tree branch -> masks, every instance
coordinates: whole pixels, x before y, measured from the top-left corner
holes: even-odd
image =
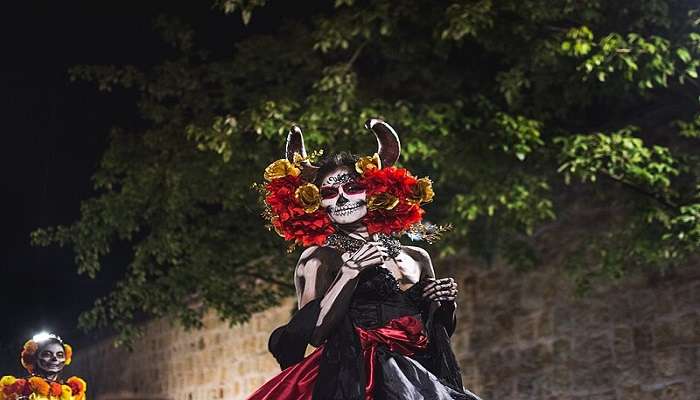
[[[660,204],[674,212],[678,212],[678,206],[672,202],[656,193],[650,192],[623,179],[615,176],[611,174],[607,171],[603,170],[604,174],[602,176],[606,177],[612,181],[620,184],[638,193],[651,198],[658,202]]]
[[[369,42],[369,40],[367,40],[361,44],[355,51],[345,66],[346,71],[350,69],[357,59],[363,50]]]

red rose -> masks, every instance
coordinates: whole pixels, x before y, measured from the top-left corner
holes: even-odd
[[[415,224],[421,222],[424,211],[418,204],[412,204],[409,200],[417,183],[417,179],[410,174],[405,168],[391,167],[379,169],[371,169],[364,172],[362,182],[367,188],[367,197],[370,198],[379,194],[388,193],[399,199],[399,204],[389,210],[383,209],[377,209],[369,210],[364,220],[370,234],[379,233],[391,234],[405,231]]]
[[[18,394],[26,396],[28,396],[32,393],[32,389],[25,379],[17,379],[13,385],[12,384],[13,389],[12,392]]]
[[[317,245],[322,245],[328,236],[335,231],[326,212],[320,209],[312,213],[307,213],[301,204],[296,200],[294,195],[297,188],[304,184],[300,176],[286,176],[271,181],[266,185],[267,195],[264,199],[272,213],[272,224],[275,229],[286,240],[295,242],[304,246]]]
[[[79,393],[81,388],[80,389],[80,385],[76,382],[69,382],[68,385],[71,389],[72,390],[72,394],[75,395]]]
[[[61,385],[55,382],[52,382],[50,385],[50,392],[51,396],[58,397],[60,397],[62,393],[62,390]]]

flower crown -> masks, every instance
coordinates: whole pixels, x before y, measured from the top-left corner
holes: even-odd
[[[39,345],[44,342],[52,339],[57,341],[63,346],[65,354],[65,366],[70,365],[72,360],[73,350],[71,346],[63,342],[60,337],[53,334],[43,333],[34,336],[24,344],[21,352],[20,359],[22,365],[30,374],[34,373],[36,358],[36,353],[39,349]]]
[[[416,178],[406,169],[393,166],[400,153],[400,144],[398,136],[391,126],[380,120],[372,119],[364,125],[376,135],[379,145],[378,152],[371,156],[362,156],[355,164],[355,170],[360,176],[359,180],[366,188],[368,213],[363,220],[370,234],[380,233],[394,235],[412,232],[429,241],[438,237],[443,227],[431,230],[420,224],[424,211],[421,205],[432,201],[434,194],[430,178]],[[320,208],[321,198],[319,188],[312,183],[319,169],[311,163],[305,151],[301,129],[295,126],[290,131],[287,143],[287,157],[274,162],[265,169],[264,176],[266,183],[258,186],[263,197],[265,209],[263,215],[268,221],[270,227],[286,240],[292,242],[291,249],[295,246],[323,245],[336,230],[326,211]]]
[[[26,379],[8,375],[0,378],[0,397],[7,400],[12,400],[20,398],[28,398],[36,400],[46,399],[47,400],[84,400],[87,386],[86,382],[81,378],[74,376],[66,380],[65,384],[47,380],[38,376],[32,376]]]

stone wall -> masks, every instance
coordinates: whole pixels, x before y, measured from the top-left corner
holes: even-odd
[[[161,320],[148,323],[143,339],[134,344],[133,351],[113,347],[112,341],[106,340],[84,348],[76,348],[74,360],[69,373],[84,377],[88,383],[88,395],[90,400],[118,400],[122,399],[143,400],[191,400],[242,399],[251,393],[269,377],[279,371],[279,366],[267,351],[267,339],[271,331],[288,320],[296,303],[291,299],[281,305],[266,312],[255,314],[248,323],[231,327],[212,312],[205,316],[203,329],[187,331]]]
[[[455,275],[460,281],[459,327],[453,339],[453,346],[462,366],[465,385],[486,399],[636,399],[700,399],[700,277],[691,270],[676,278],[652,285],[642,279],[635,279],[596,292],[582,299],[576,299],[568,281],[552,271],[517,274],[505,268],[475,268],[471,262],[455,260],[438,272],[440,276]],[[77,350],[73,371],[88,379],[90,398],[96,400],[141,399],[174,399],[179,400],[242,399],[279,370],[266,349],[267,338],[272,329],[286,321],[294,304],[291,299],[281,306],[254,316],[249,323],[231,328],[212,313],[206,317],[204,330],[187,332],[161,321],[149,323],[145,338],[137,344],[132,353],[114,349],[108,340]]]
[[[466,383],[485,399],[597,399],[601,400],[700,399],[700,278],[690,270],[685,274],[651,286],[647,280],[637,279],[592,293],[584,298],[575,298],[568,280],[551,272],[519,274],[502,269],[488,271],[473,271],[462,276],[464,294],[460,310],[460,330],[453,344],[458,354]]]

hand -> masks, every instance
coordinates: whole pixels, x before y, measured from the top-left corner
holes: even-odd
[[[388,249],[382,242],[378,241],[369,241],[367,243],[377,248],[380,252],[383,259],[385,260],[390,258]]]
[[[345,253],[341,256],[344,262],[343,269],[348,269],[359,273],[361,271],[368,267],[379,265],[383,265],[383,256],[386,254],[380,248],[371,242],[367,242],[353,254]]]
[[[423,298],[428,298],[433,301],[446,302],[451,302],[455,301],[458,293],[458,286],[453,278],[441,278],[443,279],[432,280],[424,289],[423,294]]]

